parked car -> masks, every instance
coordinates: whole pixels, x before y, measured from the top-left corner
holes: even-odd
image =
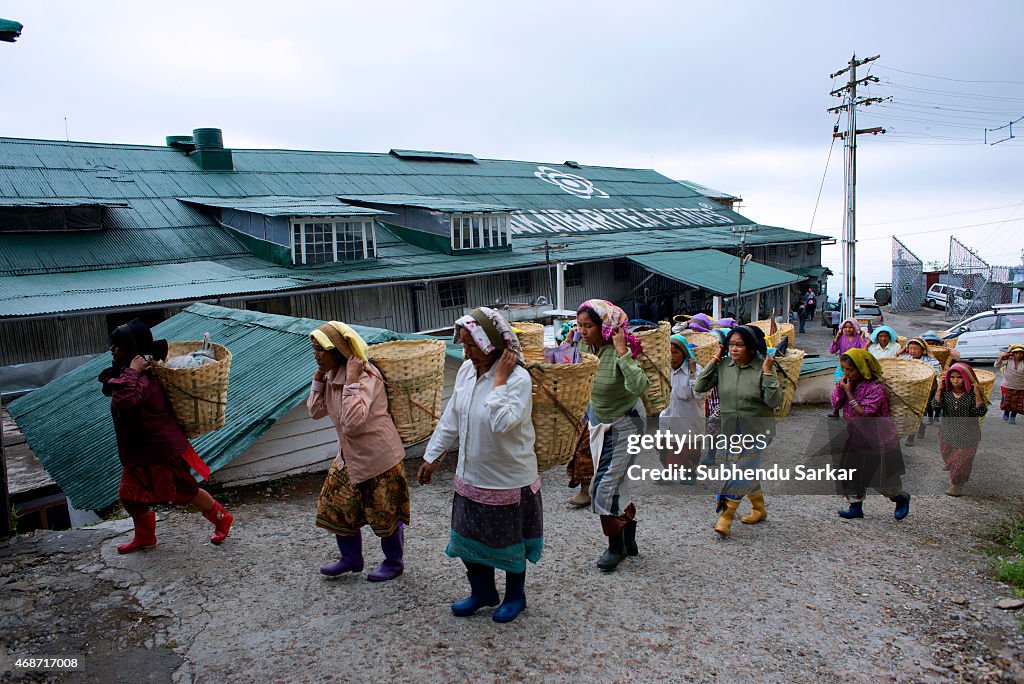
[[[946,309],[950,296],[957,297],[961,299],[968,299],[965,295],[968,291],[964,288],[952,285],[948,285],[940,283],[936,283],[931,285],[926,295],[926,299],[925,303],[928,308],[937,309]]]
[[[838,309],[838,303],[836,302],[829,301],[819,308],[820,314],[819,316],[821,325],[827,327],[831,327],[831,314]]]
[[[991,310],[976,314],[949,329],[942,332],[941,336],[945,339],[956,338],[956,348],[964,360],[989,361],[997,359],[999,355],[1011,343],[1024,339],[1024,304],[1012,304],[1010,305],[997,305]]]
[[[881,309],[873,299],[865,299],[859,298],[854,300],[856,305],[854,316],[862,325],[866,325],[870,322],[871,326],[875,327],[884,324],[884,315]],[[831,314],[838,309],[838,303],[829,301],[821,311],[820,320],[821,325],[827,327],[831,327]]]

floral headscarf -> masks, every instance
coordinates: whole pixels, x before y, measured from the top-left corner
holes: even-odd
[[[591,309],[600,317],[602,326],[601,333],[603,340],[610,341],[616,329],[622,328],[625,334],[626,343],[634,359],[643,351],[640,341],[629,332],[627,328],[629,319],[626,313],[621,308],[606,300],[596,299],[589,299],[580,304],[577,310],[578,313],[587,308]]]
[[[959,373],[962,378],[967,392],[973,392],[973,388],[979,382],[973,368],[962,362],[955,362],[945,372],[942,378],[942,386],[944,391],[951,391],[950,374],[954,372]]]
[[[456,320],[454,324],[454,342],[461,343],[461,329],[467,330],[478,347],[485,353],[489,353],[495,350],[503,351],[507,349],[516,354],[520,361],[524,360],[520,342],[511,325],[500,313],[488,307],[480,307]]]

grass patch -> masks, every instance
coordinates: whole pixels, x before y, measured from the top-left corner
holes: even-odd
[[[991,564],[999,580],[1011,585],[1017,596],[1024,597],[1024,518],[1015,516],[1000,527],[993,536],[992,540],[1008,553],[994,552]]]

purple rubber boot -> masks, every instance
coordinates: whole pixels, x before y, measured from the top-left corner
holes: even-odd
[[[389,536],[381,538],[381,546],[385,559],[379,567],[367,575],[367,580],[373,582],[381,582],[391,580],[402,574],[404,570],[403,554],[404,548],[404,528],[402,522],[398,522],[397,530]]]
[[[361,534],[358,530],[355,535],[348,536],[336,535],[337,544],[342,557],[337,561],[323,565],[320,569],[321,574],[330,577],[336,577],[347,572],[362,572],[364,565],[362,552]]]

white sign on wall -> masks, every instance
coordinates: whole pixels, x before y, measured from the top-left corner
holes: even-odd
[[[724,216],[709,204],[701,203],[695,208],[618,208],[522,210],[511,213],[511,230],[514,235],[522,235],[564,232],[601,232],[676,227],[720,225],[730,225],[736,222],[732,219]]]

